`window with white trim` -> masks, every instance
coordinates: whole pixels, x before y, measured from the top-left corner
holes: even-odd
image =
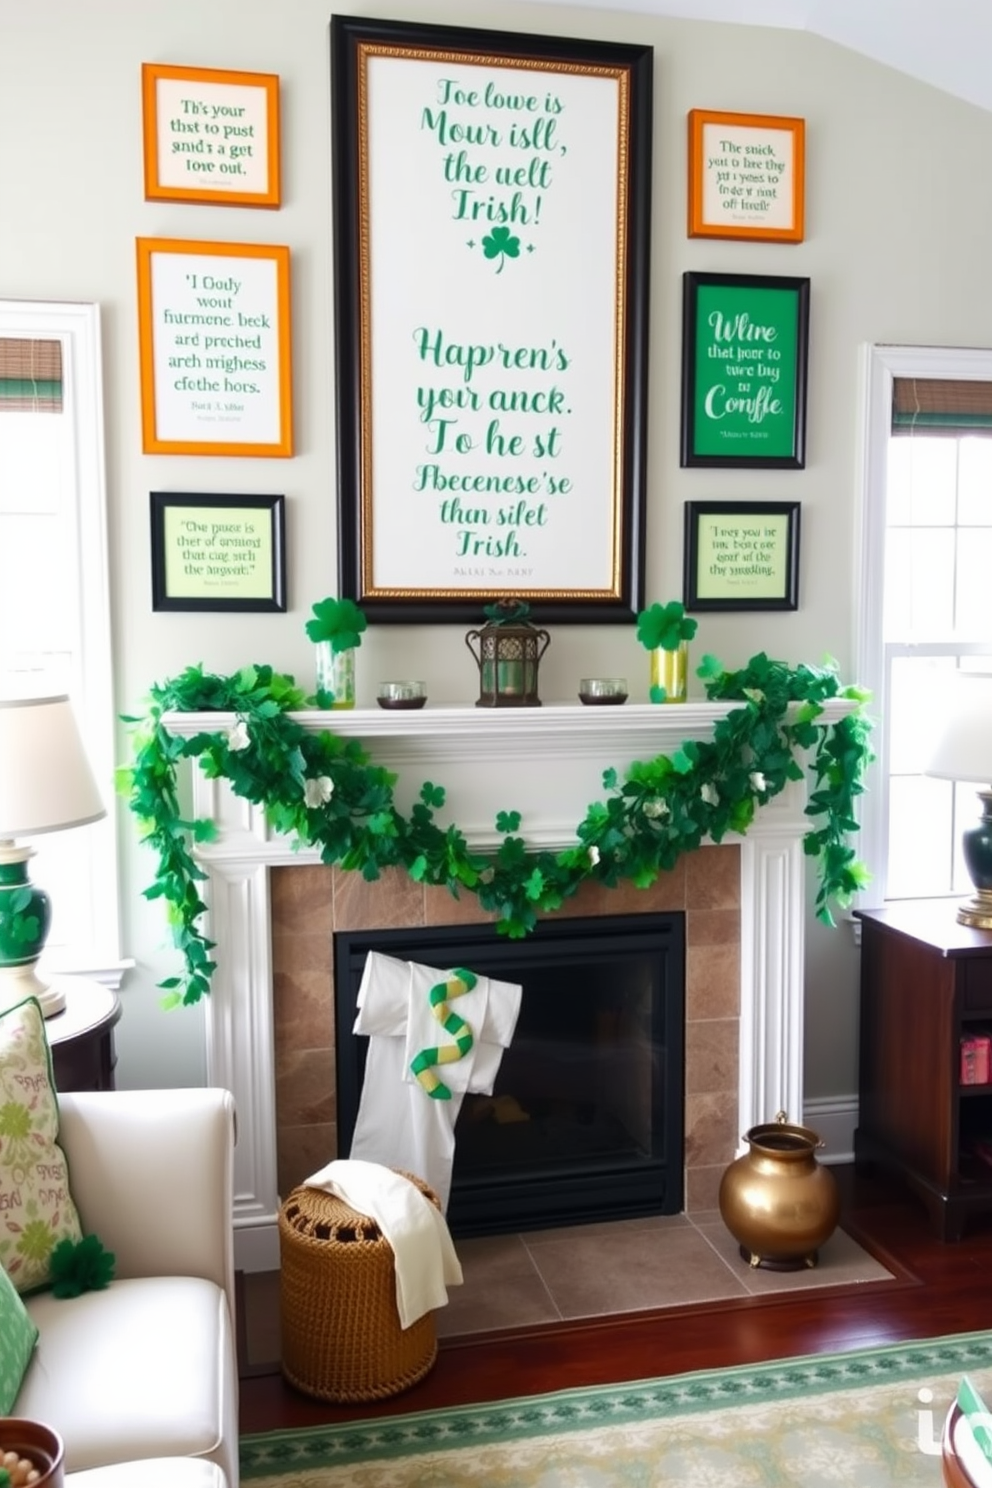
[[[868,414],[865,447],[859,679],[873,691],[876,759],[862,813],[862,852],[874,876],[864,903],[911,898],[964,897],[972,890],[960,849],[961,830],[977,821],[979,810],[974,785],[928,777],[925,770],[953,674],[961,669],[992,673],[992,607],[989,602],[992,544],[992,351],[870,347],[867,360]]]
[[[113,822],[114,721],[104,462],[101,347],[98,306],[90,304],[0,300],[0,690],[8,697],[69,693],[108,814],[106,821],[37,838],[30,871],[31,880],[50,891],[54,919],[42,965],[49,971],[81,971],[115,986],[121,975],[116,838]]]

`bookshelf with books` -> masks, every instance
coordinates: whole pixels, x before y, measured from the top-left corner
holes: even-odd
[[[970,1214],[992,1211],[992,933],[957,924],[953,901],[910,901],[878,910],[856,911],[862,927],[859,1122],[855,1137],[855,1158],[859,1165],[877,1163],[900,1173],[926,1205],[935,1234],[946,1240],[959,1238]]]

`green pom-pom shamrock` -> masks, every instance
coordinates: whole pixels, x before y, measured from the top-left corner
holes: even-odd
[[[85,1292],[105,1289],[113,1278],[116,1256],[106,1250],[96,1235],[88,1234],[76,1243],[67,1238],[60,1240],[53,1248],[50,1258],[50,1270],[53,1284],[52,1288],[55,1298],[66,1299],[76,1297]]]

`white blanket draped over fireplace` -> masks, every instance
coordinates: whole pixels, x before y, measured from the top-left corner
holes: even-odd
[[[511,1042],[519,1013],[522,987],[482,976],[457,999],[457,1012],[473,1032],[472,1046],[461,1059],[443,1065],[443,1079],[451,1094],[450,1099],[432,1099],[410,1069],[420,1049],[442,1043],[447,1037],[433,1016],[429,995],[432,987],[447,980],[451,972],[371,951],[367,957],[358,996],[358,1013],[353,1032],[369,1036],[369,1048],[350,1158],[384,1165],[414,1173],[430,1185],[447,1211],[455,1146],[454,1126],[466,1091],[490,1095],[504,1050]]]

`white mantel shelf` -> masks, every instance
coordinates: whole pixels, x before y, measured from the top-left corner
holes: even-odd
[[[395,797],[398,808],[408,812],[427,779],[446,788],[445,806],[435,813],[440,826],[456,821],[471,848],[483,850],[503,840],[494,825],[498,811],[520,811],[519,835],[534,849],[568,846],[592,803],[604,799],[603,772],[672,752],[687,740],[711,740],[717,722],[741,704],[692,701],[675,705],[636,704],[588,706],[564,703],[517,709],[430,705],[420,710],[361,709],[291,714],[304,728],[361,740],[373,762],[397,773]],[[237,1265],[249,1271],[278,1266],[275,1090],[269,868],[320,861],[319,852],[271,831],[263,809],[237,798],[224,780],[211,780],[195,767],[191,771],[194,815],[215,821],[217,839],[196,849],[208,878],[202,889],[217,967],[206,1006],[207,1082],[232,1089],[238,1106],[239,1137],[235,1158],[235,1245]],[[805,904],[806,783],[797,781],[761,809],[741,844],[741,938],[739,1132],[769,1119],[781,1108],[798,1120],[803,1112],[803,1005]],[[164,727],[182,737],[228,729],[235,714],[174,712],[163,716]],[[833,724],[856,705],[837,698],[825,704],[821,721]]]

